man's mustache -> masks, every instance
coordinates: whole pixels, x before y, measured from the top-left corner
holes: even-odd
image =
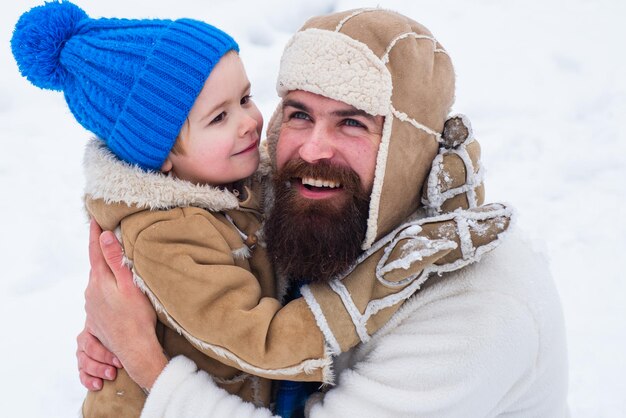
[[[357,173],[349,167],[333,164],[326,160],[312,164],[300,159],[295,159],[285,164],[274,177],[275,204],[268,216],[265,225],[268,252],[278,272],[293,280],[325,281],[337,276],[353,264],[360,253],[360,245],[365,236],[369,207],[369,191],[364,191]],[[291,184],[307,177],[341,184],[341,194],[333,199],[307,199],[302,197]]]
[[[320,179],[339,183],[343,189],[354,194],[363,194],[360,178],[356,172],[349,167],[333,164],[327,160],[323,160],[315,164],[309,163],[299,158],[287,162],[275,175],[276,180],[282,182],[290,182],[297,179],[308,178]]]

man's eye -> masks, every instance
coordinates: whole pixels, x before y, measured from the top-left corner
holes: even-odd
[[[345,119],[344,122],[345,125],[351,127],[355,127],[364,128],[365,126],[365,125],[358,121],[354,119]]]
[[[251,101],[252,97],[252,95],[247,95],[241,98],[243,99],[240,100],[240,104],[243,105],[247,104]]]
[[[306,120],[310,119],[309,115],[307,113],[299,111],[296,111],[289,116],[289,119],[297,119]]]
[[[219,123],[220,122],[225,119],[226,115],[226,112],[221,112],[220,114],[213,119],[210,123],[211,124]]]

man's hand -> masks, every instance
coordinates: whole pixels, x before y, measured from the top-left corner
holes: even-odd
[[[85,329],[77,336],[77,349],[76,353],[78,364],[80,381],[87,390],[97,391],[102,388],[104,379],[109,380],[114,380],[117,374],[117,369],[122,367],[121,362],[95,337]]]
[[[155,333],[156,315],[148,299],[133,283],[133,275],[129,268],[123,265],[123,251],[113,232],[107,231],[102,233],[98,225],[92,220],[90,231],[89,253],[91,266],[89,284],[85,292],[86,331],[101,342],[107,348],[114,353],[134,381],[144,388],[150,388],[167,363]],[[101,355],[97,353],[85,353],[95,362]],[[93,344],[89,337],[81,334],[80,338],[89,343]],[[88,361],[85,367],[99,367]]]

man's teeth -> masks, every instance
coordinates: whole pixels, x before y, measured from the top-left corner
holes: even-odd
[[[320,187],[337,188],[341,186],[341,184],[330,180],[326,180],[311,178],[302,178],[302,184],[305,185],[316,187]]]

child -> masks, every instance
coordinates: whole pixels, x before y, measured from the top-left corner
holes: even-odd
[[[261,179],[268,170],[265,166],[254,175],[260,160],[258,148],[263,119],[250,97],[250,85],[238,54],[238,46],[229,35],[210,25],[189,19],[165,20],[91,19],[74,4],[51,2],[25,13],[17,24],[12,41],[12,49],[23,75],[38,87],[63,91],[70,109],[80,124],[98,136],[87,145],[85,157],[87,211],[105,229],[116,230],[138,285],[148,295],[158,314],[157,334],[167,356],[186,355],[228,391],[260,405],[268,405],[270,381],[264,378],[332,382],[331,355],[356,345],[362,337],[352,328],[328,341],[302,297],[282,307],[276,297],[276,285],[258,232],[261,224]],[[89,393],[83,407],[84,416],[139,416],[146,394],[121,369],[115,382],[106,382],[102,391]],[[415,289],[406,290],[410,281],[396,286],[382,286],[374,275],[357,268],[350,275],[363,275],[361,283],[380,299],[406,292],[391,304],[381,304],[385,312],[374,311],[366,324],[368,333],[374,333]],[[402,263],[403,275],[390,267],[388,281],[400,282],[404,277],[418,273],[456,247],[449,239],[433,240],[429,256],[418,262]],[[345,312],[344,302],[337,297],[333,310]]]

